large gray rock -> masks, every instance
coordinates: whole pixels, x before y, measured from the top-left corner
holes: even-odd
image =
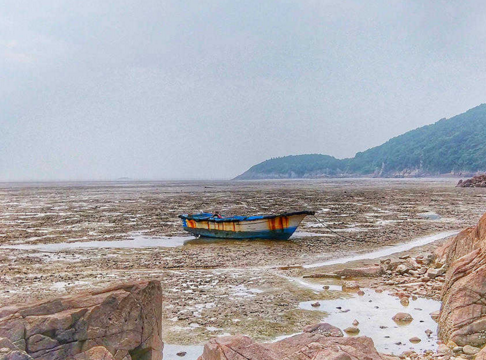
[[[65,297],[38,304],[0,308],[0,336],[8,339],[35,359],[44,360],[66,360],[101,345],[117,360],[161,360],[163,345],[161,338],[161,327],[162,295],[160,282],[151,281],[119,285],[104,290],[85,293],[71,297]]]

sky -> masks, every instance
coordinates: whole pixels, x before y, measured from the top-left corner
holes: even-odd
[[[482,0],[461,1],[385,0],[364,1],[340,0],[188,0],[181,1],[73,0],[0,0],[0,181],[65,180],[106,180],[128,177],[134,179],[228,179],[269,158],[293,154],[322,153],[340,158],[349,157],[412,129],[461,113],[486,101],[486,2]]]

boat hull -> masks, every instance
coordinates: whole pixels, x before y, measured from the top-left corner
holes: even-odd
[[[196,236],[215,238],[238,239],[265,239],[286,240],[290,238],[307,214],[297,214],[295,215],[284,215],[268,218],[250,221],[220,221],[183,219],[183,229]]]

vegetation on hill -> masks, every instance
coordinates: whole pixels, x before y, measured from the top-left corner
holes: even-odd
[[[486,171],[486,103],[464,113],[448,119],[443,119],[433,124],[416,129],[394,138],[380,146],[356,154],[354,158],[340,160],[331,156],[318,154],[289,156],[267,160],[254,166],[236,179],[281,178],[296,178],[338,176],[411,176],[437,175],[454,173]]]

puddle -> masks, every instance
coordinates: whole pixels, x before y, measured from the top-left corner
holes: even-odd
[[[418,238],[410,242],[402,244],[385,247],[369,253],[365,253],[353,256],[334,259],[307,265],[303,265],[304,268],[312,268],[339,264],[343,264],[354,261],[375,259],[410,250],[413,248],[426,245],[434,242],[440,240],[450,237],[459,233],[459,231],[448,231],[432,235]]]
[[[7,245],[1,247],[4,248],[26,250],[35,250],[48,252],[52,252],[83,248],[136,248],[159,247],[175,247],[184,245],[190,243],[196,239],[190,236],[178,236],[172,237],[162,236],[152,237],[139,234],[133,234],[130,239],[116,241],[98,241],[76,242],[53,243],[49,244],[29,244]]]
[[[316,311],[326,311],[329,315],[322,320],[343,330],[351,326],[355,319],[359,321],[360,336],[368,336],[372,338],[378,351],[398,355],[404,351],[410,349],[420,352],[427,350],[436,350],[437,346],[436,324],[429,315],[432,312],[440,309],[440,301],[420,298],[414,301],[410,299],[410,304],[406,307],[401,304],[398,298],[391,296],[387,293],[376,293],[371,289],[363,289],[365,293],[364,297],[353,294],[351,298],[319,301],[321,305],[318,309],[310,305],[316,301],[302,302],[298,308]],[[391,319],[397,312],[406,312],[411,314],[414,319],[409,325],[398,325]],[[408,340],[413,337],[420,337],[421,343],[413,344]],[[425,333],[428,329],[434,331],[430,338]]]
[[[197,360],[199,356],[201,356],[203,352],[203,346],[193,346],[164,344],[163,355],[163,359],[174,360],[178,359],[191,360]],[[186,354],[181,357],[176,354],[180,352],[186,352]]]

